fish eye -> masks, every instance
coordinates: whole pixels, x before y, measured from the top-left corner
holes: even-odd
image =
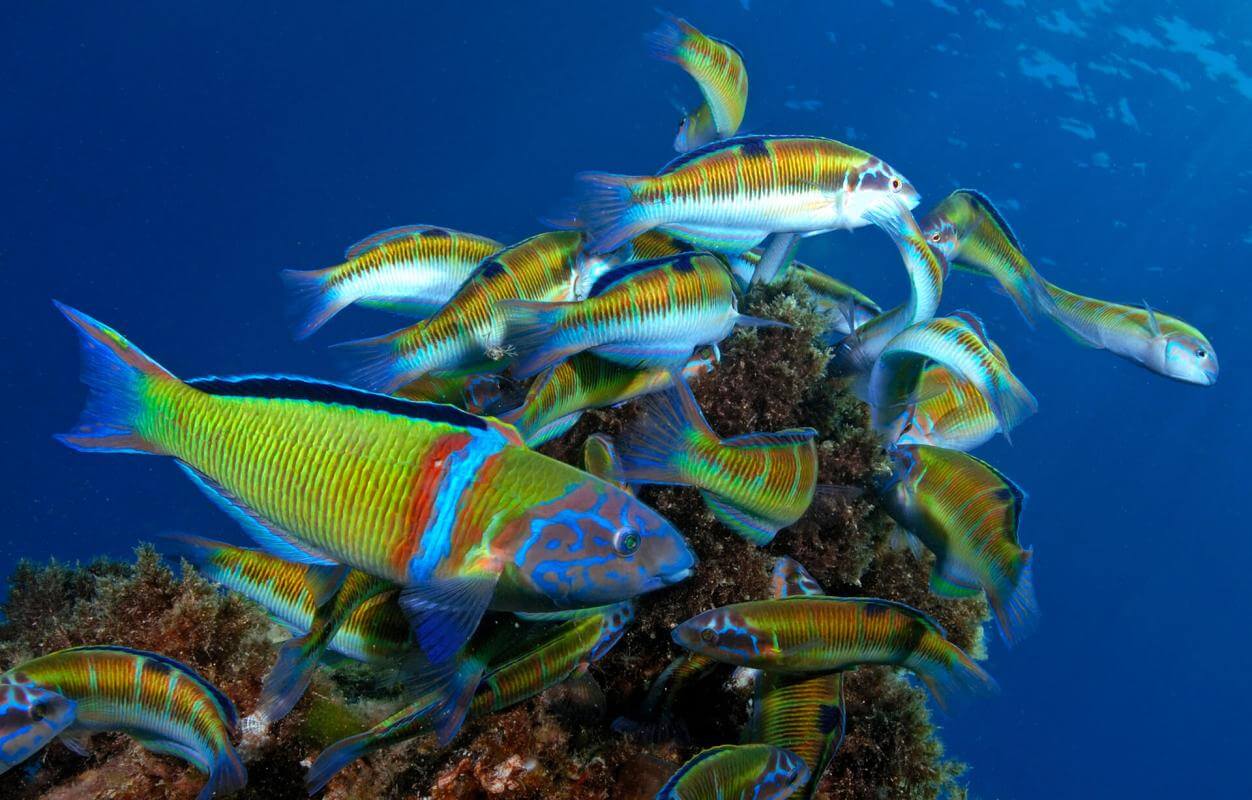
[[[637,532],[631,531],[619,531],[615,537],[614,546],[615,550],[622,556],[627,556],[631,555],[637,551],[641,542],[641,537]]]
[[[1203,348],[1197,348],[1195,351],[1195,355],[1197,358],[1202,360],[1207,358],[1207,351]]]
[[[897,177],[893,177],[891,180],[891,186],[892,190],[898,192],[902,188],[902,184],[901,180]]]
[[[718,633],[712,628],[706,628],[701,631],[700,636],[701,640],[710,645],[716,644],[718,640]]]
[[[940,242],[942,238],[942,234],[938,232],[931,235],[931,241],[936,243]]]
[[[46,716],[45,706],[41,703],[32,706],[29,713],[31,720],[37,722],[42,721]]]

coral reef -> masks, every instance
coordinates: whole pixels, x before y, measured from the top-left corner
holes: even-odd
[[[754,289],[744,302],[744,313],[786,321],[793,327],[740,330],[724,343],[720,367],[693,387],[711,425],[721,436],[810,425],[819,431],[820,481],[845,489],[820,495],[808,515],[765,548],[756,548],[719,525],[691,489],[647,488],[641,496],[684,531],[702,562],[693,579],[640,601],[639,619],[615,649],[590,671],[605,693],[604,707],[586,708],[558,688],[492,717],[469,722],[452,746],[441,751],[426,737],[353,763],[328,785],[327,798],[537,799],[650,798],[678,764],[702,747],[736,740],[747,715],[747,692],[728,685],[729,671],[720,669],[686,688],[676,707],[684,727],[677,739],[658,742],[612,731],[611,719],[636,713],[652,680],[678,652],[669,629],[698,611],[739,600],[766,597],[771,562],[777,555],[793,555],[833,594],[879,596],[908,602],[937,617],[956,644],[980,657],[987,609],[983,599],[945,601],[928,593],[929,562],[887,546],[891,523],[867,491],[886,466],[880,444],[869,429],[866,409],[826,372],[829,353],[821,341],[823,323],[799,285]],[[242,714],[251,712],[280,634],[261,611],[237,596],[222,593],[185,565],[176,573],[149,547],[139,547],[135,564],[101,561],[82,566],[21,564],[11,578],[0,634],[0,669],[44,652],[78,644],[107,642],[160,651],[192,665],[234,698]],[[946,759],[931,723],[924,692],[887,669],[862,668],[846,680],[847,730],[845,741],[815,795],[820,798],[929,798],[961,794],[962,765]],[[303,798],[303,763],[330,742],[378,718],[401,699],[359,667],[320,671],[309,694],[264,744],[245,752],[251,778],[244,797]],[[194,798],[201,778],[183,763],[147,753],[122,736],[95,738],[93,757],[82,760],[55,743],[42,755],[43,769],[30,776],[20,768],[0,777],[0,798],[73,797]],[[615,434],[636,410],[629,406],[588,413],[570,433],[542,448],[550,455],[579,464],[583,440],[595,430]]]

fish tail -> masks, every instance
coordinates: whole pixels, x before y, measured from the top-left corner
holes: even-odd
[[[88,387],[88,398],[77,426],[72,431],[54,437],[69,447],[82,451],[144,453],[160,453],[160,448],[135,430],[135,424],[148,405],[147,391],[153,384],[178,380],[114,329],[71,307],[54,301],[54,305],[74,326],[79,336],[83,363],[82,380]]]
[[[582,220],[589,237],[588,248],[594,252],[607,252],[615,249],[623,243],[649,230],[654,225],[641,218],[640,210],[634,201],[634,186],[642,179],[630,176],[596,172],[584,172],[577,176],[579,187],[579,203],[578,218]]]
[[[309,796],[314,795],[320,791],[345,767],[376,749],[379,745],[371,732],[363,732],[335,742],[320,753],[309,767],[305,777],[305,783]]]
[[[231,795],[243,789],[247,783],[247,771],[233,745],[226,741],[210,765],[208,780],[198,795],[196,800],[210,800]]]
[[[684,380],[675,373],[672,388],[648,396],[641,402],[641,415],[617,438],[618,470],[617,479],[633,483],[653,483],[677,485],[694,485],[683,469],[684,455],[693,444],[700,441],[717,440],[717,436],[709,427],[694,396]]]
[[[511,369],[517,378],[528,378],[556,365],[581,350],[583,346],[560,334],[558,330],[566,311],[576,303],[508,301],[501,304],[507,319],[507,343],[517,351],[517,359]]]
[[[691,26],[683,20],[668,14],[664,14],[664,19],[658,28],[646,34],[644,39],[650,55],[655,58],[679,64],[685,64],[686,57],[683,50],[691,34]]]
[[[280,647],[278,657],[270,671],[263,680],[260,700],[254,716],[268,725],[284,718],[303,696],[311,680],[323,648],[314,645],[313,636],[303,636],[288,640]]]
[[[990,586],[988,592],[988,598],[993,610],[1003,640],[1010,646],[1017,644],[1034,631],[1038,624],[1039,610],[1033,584],[1033,547],[1021,553],[1015,582],[1004,582],[1003,586]]]
[[[990,675],[961,649],[932,633],[937,639],[941,649],[937,653],[919,654],[906,661],[906,665],[913,669],[935,698],[937,704],[944,710],[951,708],[951,696],[959,694],[981,695],[993,693],[998,690],[998,685]]]
[[[351,304],[327,286],[332,269],[312,271],[282,270],[279,275],[286,289],[288,300],[288,311],[293,327],[293,335],[298,340],[306,339],[318,330],[339,312]]]
[[[1033,395],[1010,370],[1006,367],[996,381],[990,405],[996,417],[1002,432],[1007,437],[1012,429],[1037,411],[1038,403]]]
[[[420,367],[413,367],[408,357],[402,360],[398,341],[404,330],[380,336],[340,343],[332,346],[337,359],[348,375],[351,382],[368,390],[391,393],[430,370]],[[424,351],[419,342],[417,352]]]

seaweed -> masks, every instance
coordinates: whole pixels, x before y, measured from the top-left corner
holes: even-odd
[[[738,329],[724,344],[721,364],[692,387],[712,426],[723,436],[801,426],[818,429],[819,481],[848,489],[819,497],[807,515],[765,548],[755,548],[718,524],[692,489],[647,487],[640,494],[685,533],[702,563],[691,580],[640,600],[638,619],[616,647],[589,672],[603,690],[604,704],[588,705],[560,687],[485,719],[469,721],[453,745],[440,751],[429,736],[377,753],[346,768],[327,788],[326,798],[493,798],[594,800],[650,798],[673,770],[702,747],[738,740],[748,712],[748,692],[722,667],[686,688],[675,706],[682,728],[664,740],[615,732],[610,721],[637,711],[653,679],[679,651],[670,638],[671,627],[708,607],[767,596],[769,568],[778,554],[796,557],[833,594],[886,597],[915,605],[944,623],[954,644],[985,658],[982,636],[988,608],[981,597],[953,602],[928,592],[930,561],[888,546],[892,522],[874,503],[872,488],[887,468],[882,446],[869,427],[867,410],[827,368],[831,351],[822,343],[824,324],[803,288],[794,282],[752,290],[742,303],[744,313],[788,322],[789,328]],[[221,592],[184,564],[178,571],[164,564],[152,548],[140,546],[134,563],[99,561],[84,565],[21,563],[13,574],[0,628],[0,669],[37,654],[77,644],[107,642],[161,651],[195,667],[234,698],[243,715],[251,711],[282,634],[256,606],[236,595]],[[929,714],[925,691],[887,668],[861,668],[846,679],[847,733],[841,749],[818,787],[817,798],[931,798],[962,795],[962,765],[945,757]],[[303,765],[334,739],[361,729],[402,703],[401,693],[359,666],[320,671],[308,695],[265,741],[248,742],[249,787],[240,797],[303,798]],[[0,798],[107,796],[119,798],[191,798],[202,784],[200,776],[181,762],[147,753],[122,736],[96,736],[93,757],[84,760],[55,744],[44,751],[43,769],[30,779],[17,769],[0,777]],[[616,435],[637,411],[631,405],[590,412],[567,434],[542,448],[549,455],[579,465],[584,438],[597,430]]]

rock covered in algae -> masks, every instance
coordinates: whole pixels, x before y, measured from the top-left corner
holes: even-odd
[[[721,667],[685,689],[674,705],[678,723],[669,739],[615,733],[610,721],[636,715],[652,680],[679,651],[670,639],[670,628],[698,612],[723,604],[766,596],[772,560],[782,554],[798,558],[832,594],[886,597],[915,605],[944,623],[954,643],[980,656],[987,608],[982,599],[945,601],[928,593],[929,561],[887,546],[891,523],[869,494],[819,497],[808,514],[764,549],[754,547],[717,523],[693,490],[651,487],[640,493],[687,535],[702,564],[689,581],[641,600],[637,622],[613,651],[590,670],[605,695],[600,705],[574,701],[561,687],[486,719],[469,721],[451,747],[439,751],[427,736],[375,754],[346,768],[327,788],[326,798],[597,800],[651,798],[673,770],[704,746],[737,741],[748,713],[745,689],[728,685],[729,671]],[[188,568],[172,571],[149,547],[140,547],[134,564],[100,561],[83,566],[21,564],[11,578],[0,634],[0,669],[40,653],[78,644],[111,643],[157,650],[192,665],[231,696],[244,716],[252,710],[281,636],[261,611],[238,596],[222,593]],[[722,364],[693,387],[712,427],[723,436],[801,426],[817,428],[821,482],[867,490],[886,467],[880,443],[869,429],[867,409],[825,373],[830,352],[821,344],[822,323],[800,286],[756,289],[744,302],[745,313],[789,322],[793,328],[738,331],[724,343]],[[930,718],[924,691],[884,668],[860,668],[845,682],[848,723],[845,741],[818,789],[817,798],[933,798],[960,794],[963,766],[945,758]],[[302,765],[331,741],[381,718],[402,699],[361,666],[320,672],[307,696],[262,744],[245,750],[251,780],[241,798],[304,798]],[[43,768],[31,778],[21,769],[0,776],[0,798],[73,797],[194,798],[203,778],[181,762],[147,753],[123,736],[95,737],[92,758],[82,760],[55,743],[42,754]],[[551,455],[578,464],[585,436],[600,430],[614,435],[637,412],[629,406],[588,413],[570,433],[542,448]]]

